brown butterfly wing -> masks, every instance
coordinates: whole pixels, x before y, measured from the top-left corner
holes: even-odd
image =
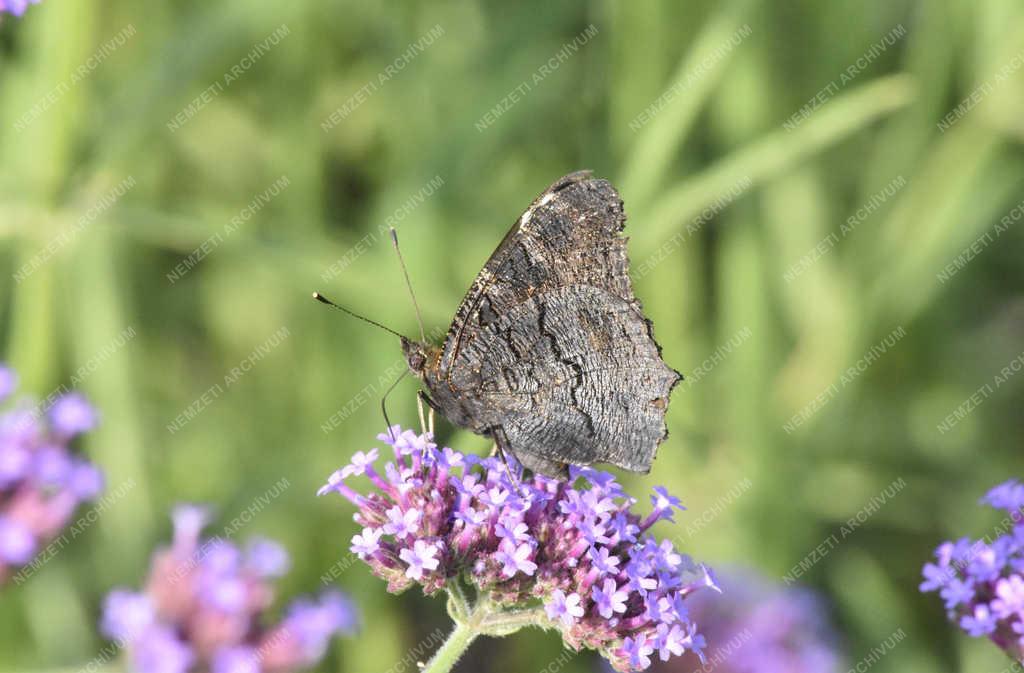
[[[460,415],[473,417],[473,429],[496,435],[524,462],[538,464],[609,462],[631,470],[648,471],[658,443],[666,436],[664,417],[670,391],[680,376],[664,364],[629,279],[626,240],[620,234],[625,222],[621,199],[608,181],[590,178],[589,172],[577,172],[563,177],[542,193],[512,228],[485,265],[459,307],[440,356],[437,374],[461,403]]]
[[[544,288],[569,283],[584,283],[607,289],[628,301],[635,302],[627,271],[626,240],[618,235],[625,223],[621,199],[608,181],[591,179],[591,171],[578,171],[560,178],[538,196],[512,227],[484,265],[457,309],[442,350],[440,369],[451,373],[462,349],[477,337],[481,328],[493,322],[499,310],[507,310]],[[590,252],[599,252],[605,259],[599,264],[593,264]]]

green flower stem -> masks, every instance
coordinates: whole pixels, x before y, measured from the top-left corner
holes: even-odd
[[[422,670],[422,673],[449,673],[471,644],[479,634],[472,622],[456,622],[455,628],[446,641]]]
[[[534,626],[545,627],[545,622],[541,621],[545,616],[543,608],[506,611],[498,611],[486,616],[481,623],[482,632],[488,635],[495,636],[507,635],[527,626]]]
[[[459,581],[455,579],[449,588],[448,610],[455,623],[455,627],[446,641],[422,670],[422,673],[448,673],[479,635],[500,636],[511,634],[526,626],[543,626],[544,608],[509,610],[502,608],[485,597],[479,597],[475,605],[470,606],[463,587]]]
[[[459,578],[453,578],[448,587],[448,591],[449,597],[447,606],[449,614],[455,622],[465,622],[469,620],[472,611],[472,607],[466,594],[464,586]]]

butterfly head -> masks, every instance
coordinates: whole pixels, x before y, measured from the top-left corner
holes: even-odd
[[[432,354],[436,349],[435,347],[402,337],[402,350],[410,370],[415,375],[420,378],[423,378]]]

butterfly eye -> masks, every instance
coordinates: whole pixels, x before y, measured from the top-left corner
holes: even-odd
[[[413,372],[421,372],[425,367],[426,361],[426,357],[422,351],[415,351],[408,354],[408,365]]]

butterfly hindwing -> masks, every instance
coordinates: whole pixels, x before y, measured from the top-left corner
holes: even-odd
[[[665,435],[664,413],[670,391],[679,376],[664,364],[642,318],[638,318],[628,303],[597,287],[579,285],[553,289],[523,302],[492,328],[493,334],[481,359],[479,395],[493,415],[492,423],[501,426],[513,452],[522,459],[522,454],[579,465],[606,462],[634,471],[648,471],[656,448]]]

